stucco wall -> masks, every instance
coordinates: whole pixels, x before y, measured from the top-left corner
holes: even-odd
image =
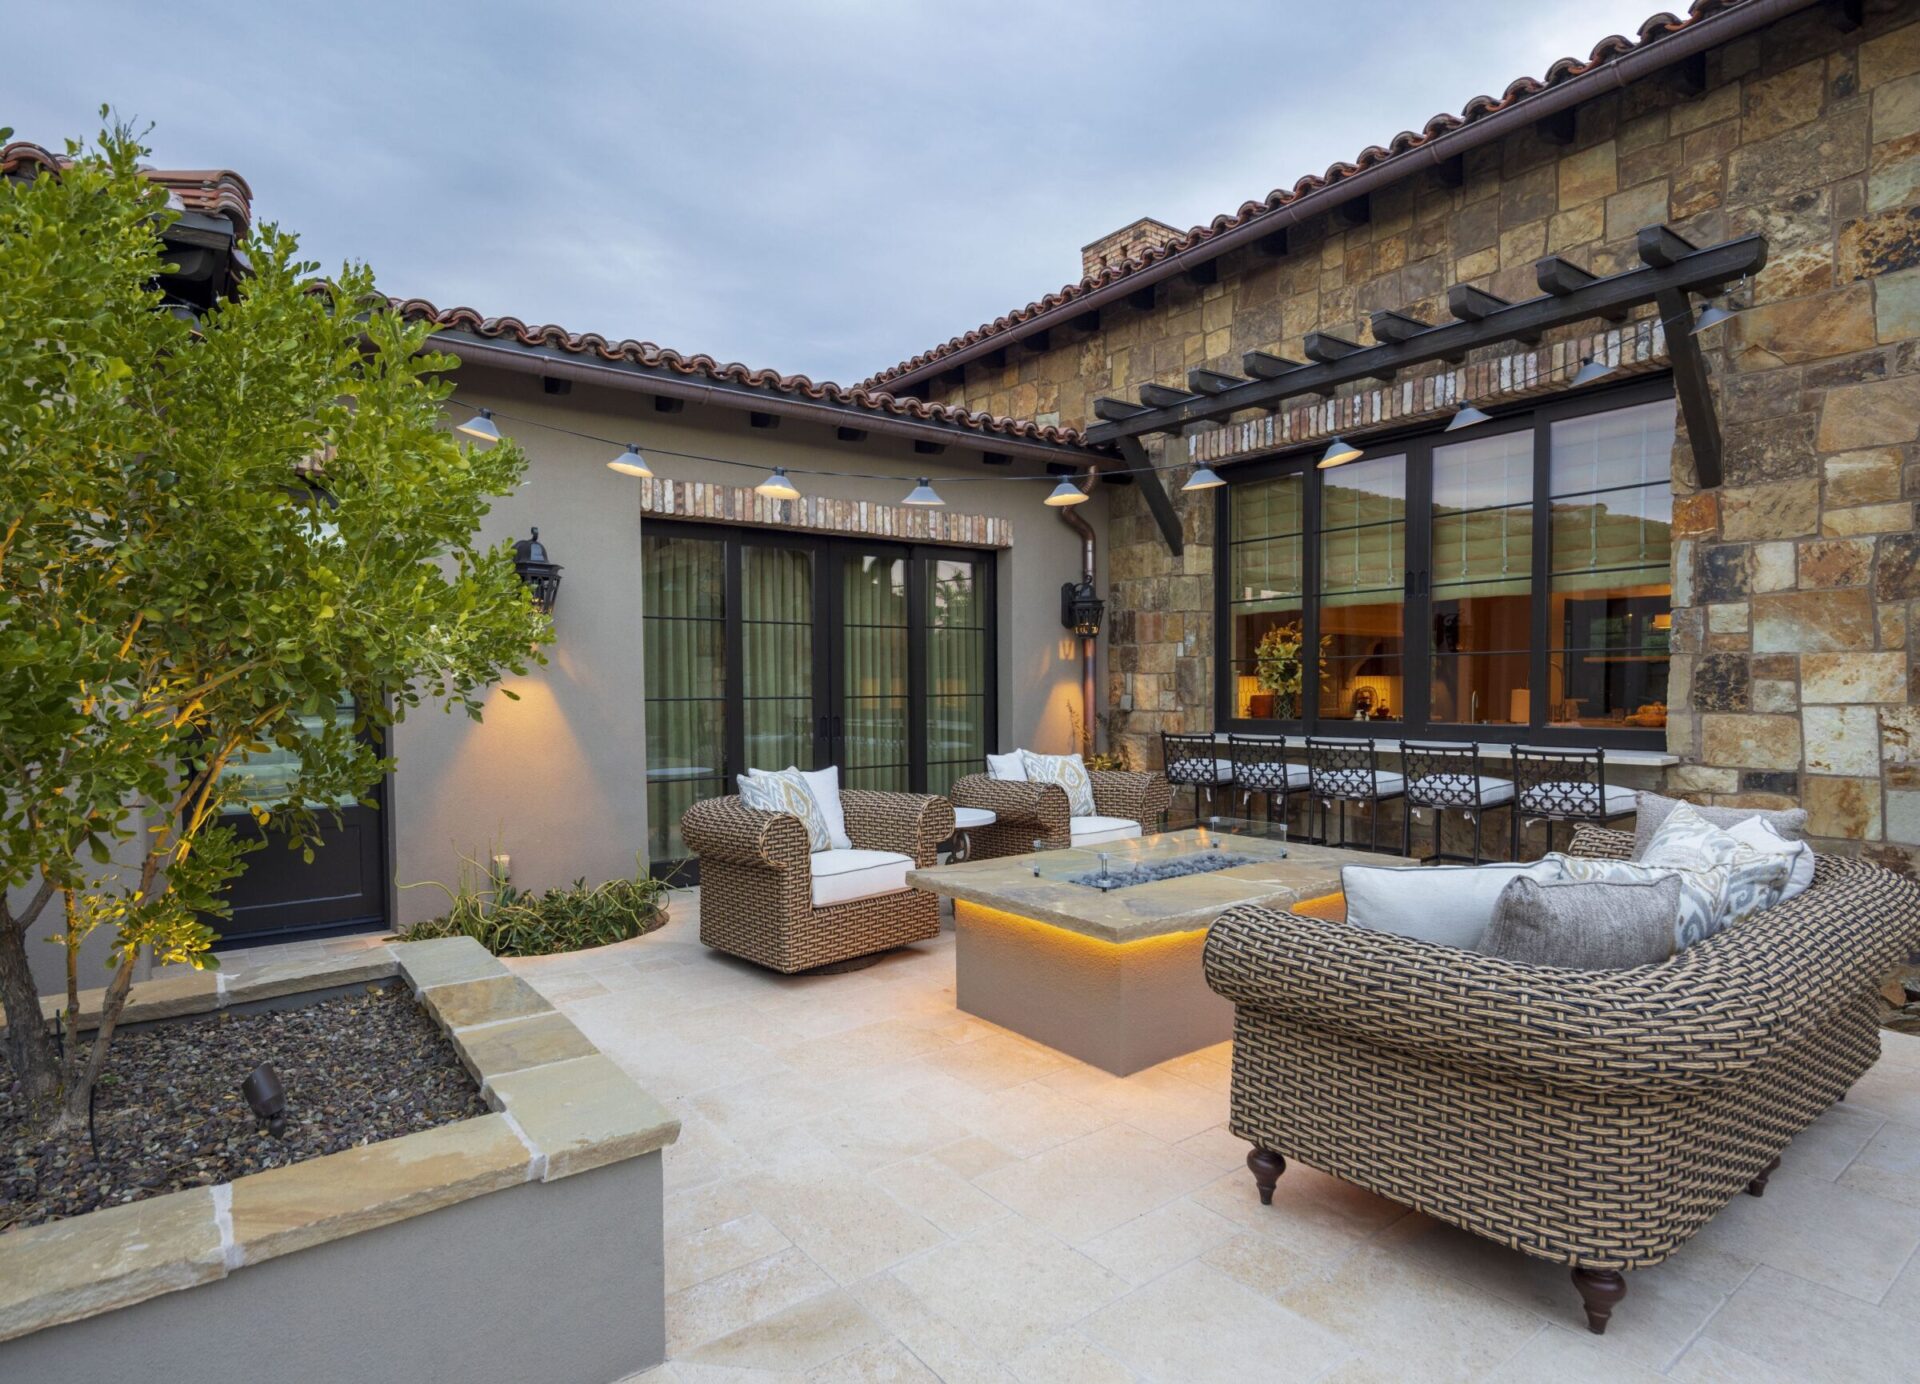
[[[1044,353],[1010,350],[1004,368],[970,365],[935,398],[1072,425],[1088,423],[1096,395],[1132,396],[1148,381],[1180,386],[1195,365],[1239,373],[1241,352],[1255,348],[1297,358],[1305,332],[1319,329],[1367,342],[1366,313],[1389,308],[1444,322],[1446,287],[1463,282],[1514,300],[1535,295],[1534,261],[1551,252],[1602,274],[1634,266],[1634,232],[1663,221],[1701,245],[1758,231],[1770,240],[1772,262],[1751,287],[1757,309],[1707,341],[1726,448],[1724,488],[1696,496],[1685,433],[1675,449],[1675,651],[1669,749],[1684,761],[1669,777],[1673,789],[1716,802],[1805,803],[1826,849],[1859,850],[1904,869],[1920,858],[1920,772],[1911,763],[1920,728],[1907,654],[1911,604],[1920,594],[1920,540],[1913,536],[1920,407],[1920,18],[1912,3],[1867,4],[1862,28],[1843,28],[1837,7],[1820,5],[1705,54],[1703,90],[1691,90],[1673,69],[1578,107],[1571,144],[1529,131],[1467,153],[1460,187],[1423,171],[1373,195],[1369,223],[1348,229],[1322,219],[1293,229],[1284,257],[1239,250],[1220,258],[1217,283],[1163,280],[1153,310],[1108,309],[1094,335]],[[1188,543],[1183,559],[1169,555],[1136,490],[1114,492],[1110,699],[1136,748],[1154,756],[1159,730],[1208,729],[1213,715],[1213,500],[1179,494],[1169,477]],[[1149,442],[1156,459],[1185,462],[1187,440]],[[1296,169],[1249,173],[1283,182]]]
[[[830,427],[784,420],[774,429],[752,429],[744,413],[690,404],[681,413],[657,413],[649,397],[578,384],[565,396],[547,396],[537,378],[468,365],[455,376],[458,398],[512,415],[500,424],[530,455],[526,483],[496,505],[483,530],[488,540],[520,538],[535,523],[563,573],[550,665],[504,683],[489,696],[483,722],[421,711],[397,728],[393,802],[398,882],[454,881],[462,855],[483,859],[492,848],[510,853],[515,884],[538,889],[584,876],[592,882],[632,872],[647,834],[641,616],[641,515],[638,482],[605,468],[617,448],[518,421],[526,419],[639,444],[661,477],[751,486],[759,474],[668,452],[897,476],[885,481],[796,476],[805,493],[898,504],[915,476],[992,476],[942,488],[951,510],[1009,518],[1014,541],[997,558],[999,743],[1064,751],[1070,743],[1068,709],[1079,706],[1079,648],[1059,624],[1059,586],[1080,576],[1080,541],[1040,499],[1049,488],[1030,465],[986,469],[975,451],[955,446],[939,456],[915,456],[908,441],[872,435],[860,443],[839,442]],[[437,890],[402,888],[398,905],[403,922],[430,915],[445,902]],[[1101,533],[1106,500],[1099,497],[1077,508]],[[646,526],[678,522],[650,515]]]

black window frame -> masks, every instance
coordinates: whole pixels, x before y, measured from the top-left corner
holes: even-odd
[[[1572,396],[1549,397],[1497,415],[1493,420],[1454,436],[1431,423],[1366,440],[1368,457],[1405,453],[1406,461],[1406,579],[1403,602],[1405,712],[1420,706],[1424,719],[1416,722],[1407,717],[1373,723],[1320,715],[1317,692],[1320,618],[1322,476],[1317,463],[1325,444],[1217,467],[1228,482],[1215,493],[1215,726],[1221,731],[1274,735],[1353,735],[1360,726],[1373,735],[1446,742],[1581,747],[1665,752],[1664,729],[1548,726],[1546,721],[1551,653],[1551,431],[1554,423],[1675,398],[1671,375],[1663,374]],[[1433,643],[1430,570],[1432,535],[1432,460],[1434,448],[1501,434],[1532,430],[1534,459],[1531,645],[1528,651],[1531,704],[1529,724],[1434,722],[1430,719]],[[1232,618],[1232,495],[1239,485],[1291,473],[1304,473],[1301,593],[1303,648],[1314,656],[1301,696],[1302,715],[1285,720],[1237,716]]]

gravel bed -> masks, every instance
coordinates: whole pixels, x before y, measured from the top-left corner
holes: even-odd
[[[369,988],[366,992],[290,1009],[177,1020],[116,1035],[96,1096],[97,1158],[83,1133],[76,1141],[28,1142],[18,1117],[18,1090],[3,1052],[0,1061],[0,1232],[183,1189],[211,1184],[487,1113],[488,1108],[437,1025],[403,988]],[[288,1091],[285,1136],[276,1139],[258,1127],[238,1088],[261,1062],[272,1063]]]

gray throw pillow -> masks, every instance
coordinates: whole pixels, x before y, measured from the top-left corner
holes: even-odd
[[[1524,964],[1580,970],[1624,969],[1658,963],[1674,955],[1675,921],[1680,905],[1681,880],[1672,874],[1654,882],[1546,881],[1519,875],[1502,890],[1491,922],[1478,947],[1481,952]]]
[[[1803,809],[1767,810],[1747,808],[1716,807],[1688,804],[1710,824],[1725,830],[1745,820],[1756,818],[1763,820],[1785,841],[1804,840],[1808,813]],[[1642,790],[1637,796],[1637,813],[1631,859],[1637,861],[1643,859],[1654,834],[1681,800]]]

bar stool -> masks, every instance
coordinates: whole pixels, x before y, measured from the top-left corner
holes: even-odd
[[[1402,743],[1402,767],[1406,780],[1406,810],[1403,817],[1403,853],[1412,856],[1412,822],[1416,809],[1431,809],[1434,814],[1434,850],[1426,859],[1483,862],[1483,820],[1487,809],[1514,804],[1515,784],[1509,779],[1481,776],[1478,744],[1407,742]],[[1442,850],[1443,817],[1448,810],[1461,811],[1474,827],[1474,846],[1472,856]]]
[[[1405,781],[1401,774],[1379,770],[1377,748],[1373,740],[1307,738],[1307,762],[1311,800],[1321,806],[1321,829],[1318,840],[1324,844],[1328,839],[1327,825],[1333,802],[1340,803],[1341,845],[1347,844],[1346,814],[1349,801],[1370,803],[1370,849],[1378,851],[1378,819],[1382,803],[1404,795]]]
[[[1307,766],[1290,762],[1284,738],[1229,734],[1228,743],[1233,785],[1249,810],[1251,798],[1257,794],[1264,798],[1268,822],[1274,821],[1273,797],[1281,797],[1280,821],[1288,821],[1292,796],[1309,790],[1310,775]]]
[[[1193,819],[1197,823],[1201,817],[1201,793],[1205,791],[1210,816],[1214,808],[1218,791],[1232,783],[1232,759],[1220,756],[1220,747],[1211,735],[1170,733],[1162,731],[1164,773],[1169,785],[1176,789],[1184,785],[1193,789],[1194,801]]]
[[[1512,826],[1512,855],[1518,861],[1524,827],[1543,822],[1547,825],[1547,849],[1552,850],[1553,822],[1605,824],[1638,811],[1636,790],[1606,786],[1603,748],[1570,749],[1514,747],[1513,766],[1516,797]]]

